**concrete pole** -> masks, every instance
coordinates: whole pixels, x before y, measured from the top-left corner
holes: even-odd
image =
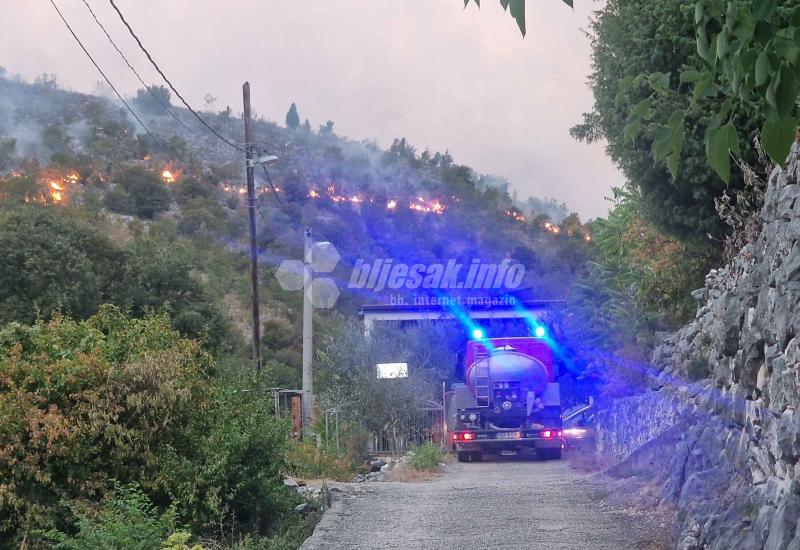
[[[313,353],[313,314],[312,291],[313,270],[312,266],[313,258],[313,241],[311,229],[306,227],[304,237],[304,263],[303,286],[303,323],[302,346],[302,394],[303,436],[306,438],[310,437],[313,429],[312,423],[313,407],[313,373],[312,369]]]

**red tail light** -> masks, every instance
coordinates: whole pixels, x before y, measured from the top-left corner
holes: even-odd
[[[466,440],[474,440],[475,437],[474,434],[470,433],[464,433],[463,435],[463,439]]]
[[[562,437],[562,431],[560,430],[544,430],[539,433],[541,437],[546,439],[550,439],[554,437],[558,437],[558,438]]]

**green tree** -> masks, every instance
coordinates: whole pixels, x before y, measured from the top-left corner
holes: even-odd
[[[125,214],[132,214],[145,219],[153,219],[156,215],[169,209],[171,199],[169,191],[158,176],[141,167],[130,167],[119,173],[115,178],[118,188],[109,193],[106,198],[107,206],[113,211]]]
[[[297,108],[295,103],[293,102],[290,107],[286,115],[285,119],[286,123],[286,127],[293,130],[298,128],[300,125],[300,119]]]
[[[0,324],[15,321],[30,323],[39,315],[48,320],[58,309],[81,319],[94,313],[103,301],[111,301],[119,295],[120,286],[126,278],[125,256],[109,240],[90,225],[67,211],[45,207],[29,206],[22,209],[5,213],[0,219],[0,253],[4,259],[0,266]]]
[[[572,129],[573,136],[590,142],[600,138],[607,139],[607,152],[621,168],[630,182],[641,196],[646,215],[658,228],[678,237],[709,246],[706,235],[723,236],[727,230],[715,211],[714,199],[721,196],[726,187],[706,161],[705,134],[718,105],[693,105],[685,84],[667,76],[700,63],[693,20],[694,14],[682,0],[610,0],[596,15],[590,26],[593,54],[593,70],[590,81],[595,100],[593,111],[585,115],[585,123]],[[666,163],[655,161],[652,152],[655,143],[663,142],[664,130],[676,113],[685,114],[690,130],[683,139],[683,153],[671,160],[677,164],[674,179]],[[739,121],[738,132],[742,156],[748,162],[756,163],[757,155],[751,145],[757,126],[741,113],[731,113]],[[660,96],[657,102],[641,103],[653,93],[649,82],[624,86],[640,74],[665,75],[659,83],[674,92]],[[636,105],[644,114],[633,127],[629,114]],[[732,179],[729,188],[738,189],[745,185],[740,174]]]

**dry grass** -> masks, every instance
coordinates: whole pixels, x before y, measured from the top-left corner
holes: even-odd
[[[387,473],[390,480],[394,482],[409,483],[415,483],[426,482],[441,477],[442,473],[441,469],[437,471],[421,471],[408,467],[398,466]]]

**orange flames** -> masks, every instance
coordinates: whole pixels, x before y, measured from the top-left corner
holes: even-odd
[[[169,184],[173,183],[176,181],[176,177],[171,170],[167,169],[164,169],[161,174],[164,183]]]

